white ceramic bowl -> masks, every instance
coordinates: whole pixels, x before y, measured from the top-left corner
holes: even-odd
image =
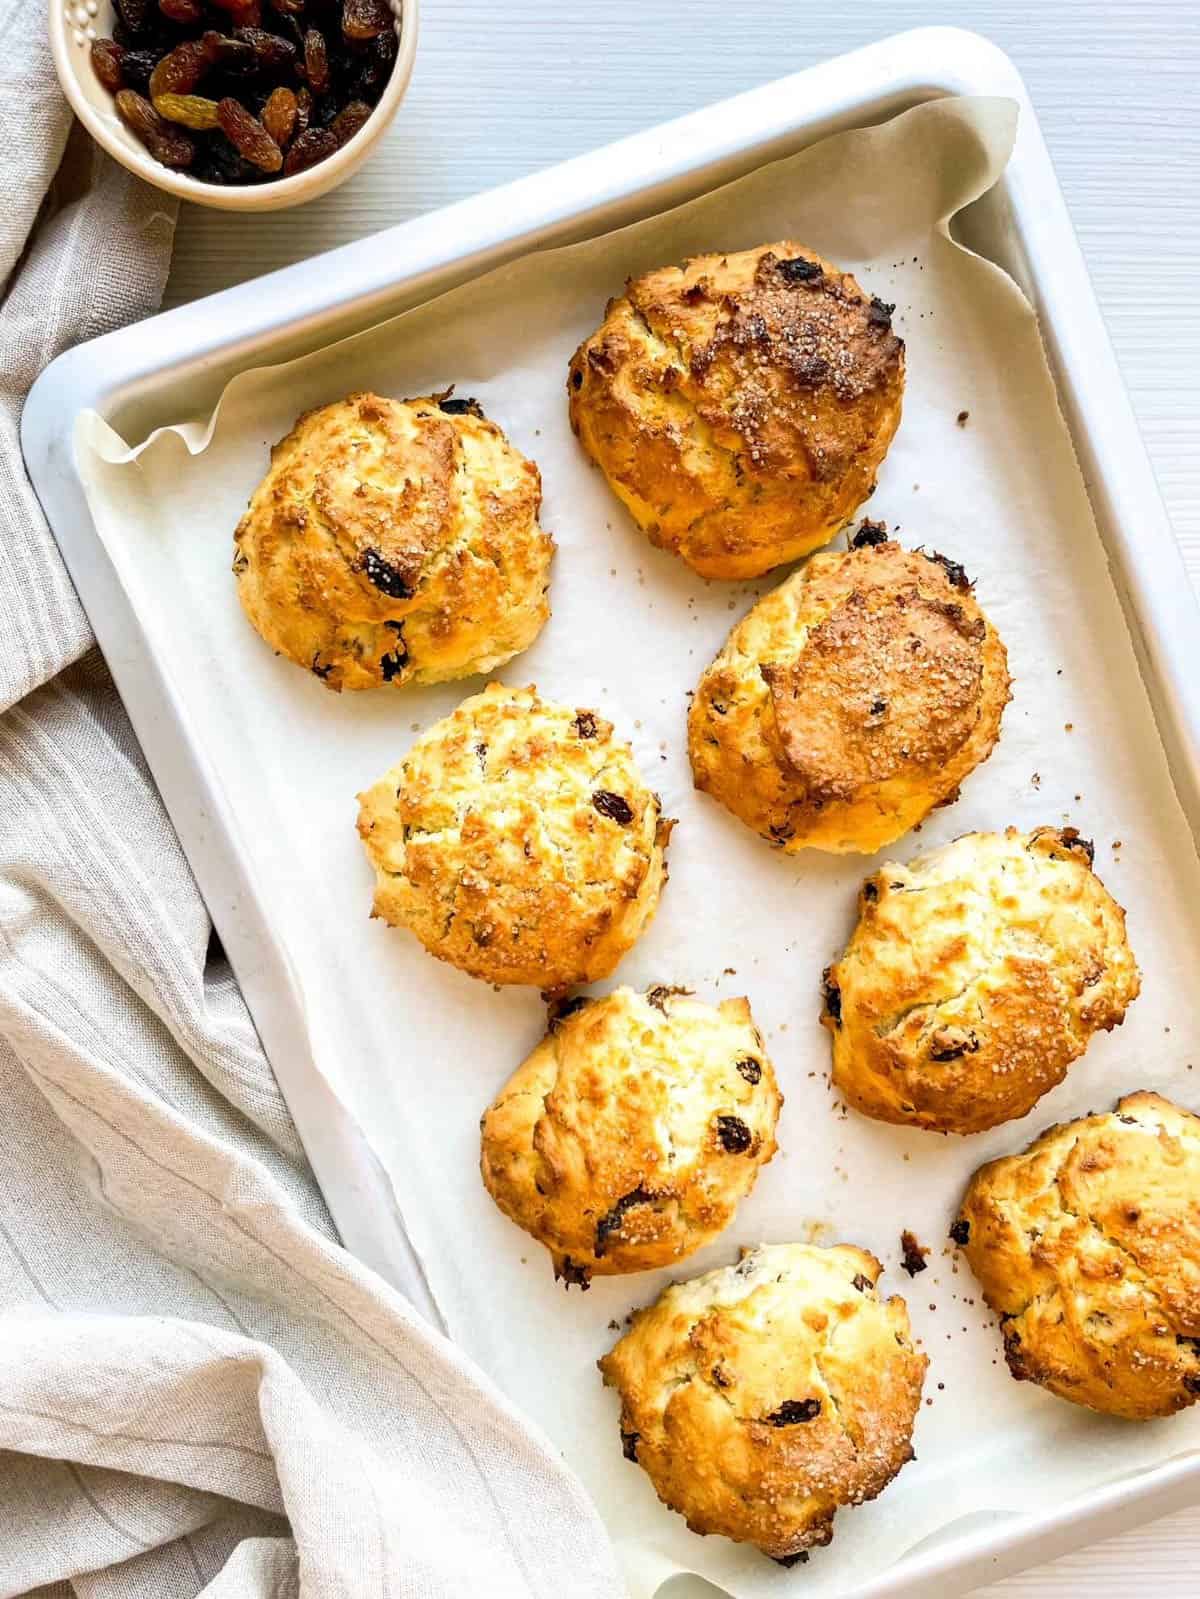
[[[91,39],[110,35],[114,12],[112,0],[49,0],[49,32],[52,54],[62,87],[76,114],[94,138],[124,166],[156,187],[194,202],[229,210],[262,212],[301,204],[331,190],[362,164],[394,116],[410,81],[417,42],[419,0],[388,0],[397,16],[398,53],[388,82],[368,121],[337,153],[301,173],[260,184],[223,186],[205,182],[159,164],[121,122],[110,94],[98,80],[90,60]]]

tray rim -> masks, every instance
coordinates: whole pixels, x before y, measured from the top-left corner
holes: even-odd
[[[610,227],[633,209],[648,215],[744,170],[845,127],[882,119],[922,100],[953,94],[1004,94],[1017,100],[1021,114],[1017,145],[1003,181],[1010,223],[1085,481],[1155,709],[1177,793],[1195,833],[1200,812],[1200,709],[1187,689],[1200,678],[1200,611],[1160,496],[1028,94],[1010,58],[979,34],[936,26],[903,33],[366,238],[77,346],[51,362],[30,390],[20,428],[27,469],[112,672],[163,798],[228,952],[269,1058],[288,1061],[283,1091],[303,1089],[297,1128],[347,1248],[405,1294],[424,1316],[445,1331],[382,1165],[311,1057],[299,990],[258,904],[253,866],[234,836],[215,774],[187,728],[92,524],[74,459],[73,418],[88,407],[117,426],[129,426],[166,374],[219,392],[230,372],[332,341],[521,254]],[[1200,1483],[1200,1459],[1183,1456],[1083,1495],[1065,1505],[934,1538],[857,1591],[859,1599],[915,1598],[932,1579],[948,1597],[1195,1502]]]

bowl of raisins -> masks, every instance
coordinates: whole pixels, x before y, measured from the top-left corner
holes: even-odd
[[[49,0],[51,45],[60,79],[76,114],[105,150],[142,178],[185,199],[227,209],[269,211],[307,201],[331,189],[360,165],[389,124],[408,86],[416,45],[418,0]]]

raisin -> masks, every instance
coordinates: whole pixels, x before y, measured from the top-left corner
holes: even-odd
[[[864,519],[851,541],[851,548],[857,549],[874,546],[888,541],[888,533],[884,523],[868,519]]]
[[[949,1236],[958,1246],[964,1246],[969,1242],[970,1234],[970,1222],[963,1218],[957,1218],[949,1230]]]
[[[290,68],[296,60],[298,52],[295,44],[279,35],[251,26],[240,26],[235,29],[235,39],[250,46],[256,56],[259,67],[267,72],[278,72]]]
[[[905,1229],[901,1234],[902,1259],[901,1264],[904,1270],[912,1277],[927,1269],[926,1256],[929,1252],[919,1242],[911,1231]]]
[[[609,791],[599,790],[592,793],[592,806],[602,815],[623,826],[629,825],[633,819],[633,811],[626,799]]]
[[[810,1557],[808,1550],[802,1550],[787,1555],[770,1557],[776,1564],[786,1569],[790,1569],[799,1564],[808,1563]]]
[[[132,51],[126,50],[120,63],[124,87],[133,89],[144,94],[148,91],[150,77],[159,58],[157,52],[149,50]]]
[[[282,154],[278,145],[258,119],[252,115],[240,101],[227,96],[218,103],[218,117],[221,130],[242,156],[253,165],[266,172],[278,172],[283,164]]]
[[[196,86],[211,62],[209,47],[200,39],[185,41],[163,56],[154,69],[149,80],[150,98],[156,102],[163,95],[189,95]]]
[[[877,296],[872,296],[867,319],[870,325],[890,329],[892,314],[895,310],[895,304],[885,302]]]
[[[306,0],[269,0],[271,7],[277,12],[286,17],[298,16],[304,12]]]
[[[354,95],[375,104],[390,75],[396,52],[396,38],[394,30],[389,29],[379,35],[366,46],[363,62],[353,88]]]
[[[862,1274],[856,1274],[852,1280],[854,1287],[861,1293],[866,1293],[874,1286],[870,1278]]]
[[[734,1154],[741,1154],[750,1149],[753,1139],[750,1129],[739,1117],[728,1115],[721,1115],[716,1118],[717,1137],[725,1151]]]
[[[566,1255],[561,1263],[555,1265],[555,1279],[563,1281],[566,1288],[575,1285],[580,1287],[584,1292],[590,1288],[590,1273],[588,1268],[572,1261],[570,1257]]]
[[[1062,828],[1061,835],[1062,844],[1070,850],[1082,852],[1086,857],[1090,867],[1094,862],[1095,849],[1093,841],[1083,838],[1075,828],[1071,827]]]
[[[311,117],[313,105],[312,95],[306,87],[302,87],[297,91],[296,100],[296,116],[295,135],[301,135],[307,130]]]
[[[372,113],[372,107],[362,100],[351,100],[336,115],[330,125],[330,131],[337,141],[339,148],[344,145],[360,131]],[[451,414],[460,413],[481,414],[475,401],[468,399],[457,401],[451,399],[441,404],[441,408]]]
[[[391,682],[402,670],[407,660],[407,655],[401,655],[397,653],[383,655],[380,659],[380,666],[381,674],[385,683]]]
[[[636,1431],[627,1431],[622,1428],[620,1433],[623,1457],[635,1463],[637,1462],[637,1446],[640,1440],[640,1434]]]
[[[333,670],[333,663],[320,664],[319,652],[313,656],[311,667],[311,672],[323,681],[326,680]]]
[[[368,547],[362,552],[361,567],[371,584],[391,597],[404,599],[411,597],[412,590],[402,573],[376,550]]]
[[[155,109],[169,120],[197,131],[206,131],[218,127],[217,102],[197,95],[162,94],[155,99]]]
[[[126,52],[111,39],[99,38],[92,41],[90,54],[93,68],[103,87],[110,93],[115,95],[124,85],[122,63]]]
[[[841,993],[837,982],[832,975],[832,968],[826,968],[822,975],[824,1006],[824,1014],[840,1027],[841,1021]]]
[[[972,586],[963,566],[935,552],[922,551],[928,560],[940,565],[944,570],[948,580],[953,587],[960,590],[969,590]]]
[[[547,1014],[547,1024],[550,1032],[555,1032],[567,1018],[586,1007],[591,1001],[589,997],[584,995],[578,995],[570,998],[555,1000],[549,1004]]]
[[[295,126],[297,113],[297,102],[295,92],[284,86],[279,86],[271,92],[262,110],[261,120],[267,131],[281,149],[286,146]]]
[[[295,138],[289,149],[284,165],[284,175],[288,176],[307,169],[331,156],[338,148],[336,139],[329,130],[309,127]]]
[[[868,880],[863,884],[862,891],[863,900],[869,903],[875,903],[878,899],[879,891],[877,883],[872,880]]]
[[[344,0],[342,11],[342,32],[348,39],[365,40],[376,37],[392,25],[393,16],[385,0]]]
[[[803,258],[794,258],[778,261],[776,269],[780,276],[788,283],[811,283],[823,278],[823,269],[820,263]]]
[[[585,740],[593,739],[597,733],[597,724],[595,714],[588,710],[579,710],[572,724],[578,737]]]
[[[135,33],[144,32],[150,19],[150,0],[117,0],[117,8],[120,18],[128,29]]]
[[[195,144],[187,134],[162,118],[148,101],[133,90],[123,89],[115,97],[115,106],[122,121],[139,140],[153,157],[164,165],[176,169],[187,168],[195,157]]]
[[[202,8],[198,0],[158,0],[158,6],[161,13],[172,22],[187,26],[193,25],[201,20]]]
[[[764,1418],[767,1423],[775,1427],[783,1427],[806,1423],[816,1418],[821,1412],[821,1401],[815,1398],[809,1398],[802,1400],[786,1400],[779,1407]]]
[[[239,74],[254,70],[257,65],[257,56],[252,46],[243,40],[228,36],[209,30],[202,35],[202,39],[214,64],[226,71]]]
[[[204,181],[223,186],[252,182],[262,176],[258,169],[246,162],[223,135],[202,142],[192,169],[193,175]]]
[[[736,1063],[736,1070],[749,1084],[756,1085],[761,1081],[762,1073],[761,1063],[751,1058],[743,1058]]]
[[[654,1195],[640,1185],[623,1196],[617,1202],[596,1224],[595,1232],[594,1253],[598,1259],[603,1257],[606,1251],[609,1237],[612,1233],[620,1231],[626,1212],[633,1207],[653,1203]]]
[[[456,415],[469,414],[482,419],[484,414],[477,400],[471,397],[454,397],[449,392],[438,400],[439,409],[448,414]],[[344,109],[349,110],[351,105],[363,105],[363,102],[353,101]],[[335,133],[337,132],[337,119],[333,125]],[[368,115],[370,108],[366,108]]]
[[[314,95],[323,95],[329,86],[329,64],[325,40],[323,34],[315,28],[309,28],[304,37],[304,68],[308,84]]]

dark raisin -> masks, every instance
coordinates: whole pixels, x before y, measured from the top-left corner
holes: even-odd
[[[368,547],[363,553],[361,559],[361,568],[372,585],[391,597],[400,599],[411,598],[412,591],[402,573],[376,550]]]
[[[115,96],[115,105],[120,118],[154,158],[170,168],[181,169],[190,166],[195,156],[195,145],[190,136],[161,117],[151,104],[135,91],[124,89]]]
[[[296,122],[297,104],[295,93],[284,85],[274,89],[268,97],[261,112],[261,121],[269,134],[282,150],[291,137]]]
[[[93,69],[104,88],[114,95],[124,86],[122,63],[125,51],[110,38],[98,38],[92,41],[90,53]]]
[[[949,1237],[959,1246],[964,1246],[969,1242],[970,1234],[970,1222],[963,1218],[957,1218],[949,1230]]]
[[[755,1085],[760,1082],[762,1075],[762,1069],[759,1062],[751,1058],[743,1058],[736,1063],[736,1070],[750,1085]]]
[[[581,710],[577,714],[572,723],[578,737],[585,740],[595,738],[597,731],[597,723],[595,714],[587,710]]]
[[[296,60],[298,54],[297,47],[293,42],[279,35],[251,26],[240,26],[235,29],[235,39],[250,46],[254,53],[260,68],[270,72],[281,72],[291,67]]]
[[[151,15],[151,0],[117,0],[117,8],[120,18],[127,28],[134,33],[145,31]]]
[[[647,992],[646,997],[648,1003],[666,1015],[666,1001],[673,996],[690,994],[691,990],[675,985],[655,985]]]
[[[779,1407],[764,1418],[767,1423],[778,1428],[810,1422],[822,1412],[821,1400],[814,1398],[809,1398],[802,1400],[786,1400]]]
[[[902,1259],[901,1264],[904,1270],[912,1277],[927,1269],[926,1257],[928,1250],[922,1246],[912,1232],[906,1229],[901,1234]]]
[[[190,26],[200,21],[203,14],[203,9],[198,0],[158,0],[158,6],[161,13],[171,21],[184,26]]]
[[[571,1285],[579,1286],[584,1292],[590,1288],[590,1273],[589,1269],[574,1262],[568,1257],[563,1258],[561,1263],[555,1265],[555,1279],[564,1281],[564,1285],[568,1290]]]
[[[384,682],[389,683],[402,671],[407,661],[407,654],[397,653],[383,654],[380,659],[380,670]]]
[[[313,103],[311,94],[307,87],[301,87],[298,91],[296,97],[297,106],[295,130],[296,136],[302,135],[308,128],[312,113]]]
[[[328,55],[324,36],[318,29],[309,28],[304,36],[304,69],[308,84],[314,95],[323,95],[329,85],[329,70]]]
[[[1123,1114],[1119,1114],[1116,1119],[1122,1123],[1129,1125],[1138,1125],[1136,1118]]]
[[[637,1446],[640,1440],[640,1433],[633,1431],[626,1431],[622,1429],[620,1434],[623,1454],[625,1459],[637,1463]]]
[[[866,1293],[874,1287],[873,1283],[869,1278],[862,1274],[856,1274],[853,1279],[853,1286],[861,1293]]]
[[[478,401],[471,397],[454,397],[449,395],[439,401],[439,409],[448,414],[456,415],[469,414],[482,419],[484,414]]]
[[[867,318],[870,325],[877,326],[890,329],[892,315],[895,310],[895,304],[885,302],[874,295],[871,300]]]
[[[582,387],[583,379],[583,373],[582,368],[577,368],[571,373],[571,386],[577,391]]]
[[[324,664],[320,663],[319,653],[314,655],[311,667],[312,673],[322,680],[327,679],[333,669],[332,663]]]
[[[823,277],[823,269],[820,263],[801,257],[777,261],[776,269],[778,273],[787,283],[811,283]]]
[[[827,967],[822,974],[824,1014],[840,1027],[842,1014],[840,989],[836,980],[832,975],[832,967]]]
[[[728,1389],[732,1384],[732,1380],[722,1368],[718,1365],[714,1365],[711,1372],[711,1378],[713,1385],[723,1390]]]
[[[260,121],[237,99],[227,97],[218,102],[217,113],[221,130],[242,156],[262,172],[277,173],[283,165],[283,157],[278,145]]]
[[[869,903],[877,902],[879,893],[878,885],[872,880],[868,880],[863,884],[862,891],[862,895],[864,900]]]
[[[284,163],[284,175],[289,176],[312,167],[335,153],[338,147],[336,138],[328,129],[309,126],[293,140]],[[408,597],[408,593],[398,593],[391,590],[384,590],[396,597]]]
[[[776,1564],[786,1569],[792,1568],[799,1564],[807,1563],[810,1559],[808,1550],[803,1550],[787,1555],[770,1557]]]
[[[717,1137],[724,1150],[732,1154],[741,1154],[749,1150],[753,1142],[753,1136],[748,1126],[738,1117],[730,1115],[719,1115],[716,1119]]]
[[[157,52],[150,50],[133,51],[128,49],[123,56],[121,67],[124,86],[146,95],[149,88],[149,80],[159,58]]]
[[[253,70],[257,65],[257,57],[253,48],[243,40],[209,30],[201,36],[215,67],[225,71],[241,74]]]
[[[1186,1373],[1183,1378],[1183,1385],[1186,1391],[1190,1394],[1200,1396],[1200,1374],[1194,1373]]]
[[[577,1013],[591,1003],[591,999],[583,994],[569,998],[552,1000],[547,1009],[547,1024],[550,1031],[555,1032],[568,1017]]]
[[[202,39],[184,41],[162,57],[151,74],[149,82],[150,97],[155,100],[164,95],[190,95],[212,62],[209,49]]]
[[[639,1184],[636,1188],[620,1198],[612,1208],[600,1218],[596,1225],[595,1232],[594,1252],[597,1258],[602,1258],[606,1251],[609,1237],[614,1232],[620,1231],[626,1212],[633,1207],[652,1203],[655,1196]]]
[[[263,176],[259,170],[244,160],[224,136],[220,135],[202,142],[191,170],[196,177],[204,181],[222,185],[237,184],[256,181]]]
[[[888,532],[884,523],[865,518],[851,540],[851,547],[857,549],[879,545],[888,541]]]
[[[1093,841],[1083,838],[1075,828],[1067,827],[1061,830],[1061,838],[1063,843],[1068,849],[1081,852],[1086,856],[1089,866],[1094,863],[1095,850]]]
[[[621,796],[606,790],[599,790],[592,793],[592,806],[602,815],[622,826],[628,826],[633,821],[633,811],[626,799]]]
[[[963,566],[936,552],[922,551],[926,558],[942,567],[950,584],[955,588],[963,591],[969,590],[972,586]]]
[[[306,0],[269,0],[272,9],[285,18],[289,18],[300,15],[305,11]]]

